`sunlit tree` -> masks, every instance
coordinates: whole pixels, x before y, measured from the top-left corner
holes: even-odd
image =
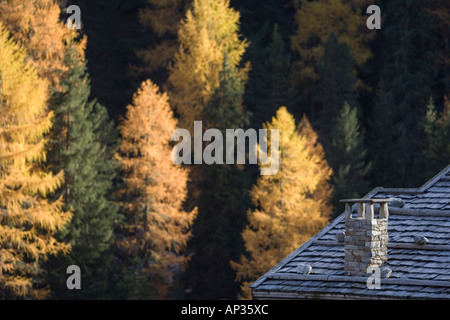
[[[191,129],[195,120],[202,120],[204,116],[204,109],[219,86],[220,82],[220,73],[224,66],[225,56],[231,69],[238,67],[247,46],[247,42],[240,39],[239,30],[239,13],[230,8],[228,0],[193,0],[192,8],[187,11],[186,17],[181,23],[178,34],[179,48],[175,55],[174,62],[169,71],[168,87],[171,104],[180,117],[180,124],[183,128]]]
[[[314,193],[319,191],[324,179],[329,179],[332,173],[330,168],[324,165],[324,160],[319,153],[314,153],[306,137],[298,134],[294,119],[283,106],[277,112],[270,123],[266,123],[263,127],[269,131],[273,129],[279,129],[279,151],[271,149],[271,152],[280,152],[279,171],[274,175],[261,175],[251,190],[251,196],[255,209],[248,211],[248,225],[242,234],[244,239],[248,256],[242,256],[239,262],[232,262],[232,266],[236,271],[238,280],[242,282],[242,293],[244,298],[249,298],[249,284],[270,269],[321,229],[328,221],[328,217],[323,215],[322,207],[330,199],[314,197]]]
[[[180,126],[193,133],[193,120],[202,120],[203,130],[213,127],[223,130],[227,128],[242,128],[248,124],[248,114],[243,109],[242,98],[248,76],[249,66],[241,61],[248,44],[239,34],[239,13],[230,7],[230,0],[194,0],[181,23],[178,35],[179,48],[170,67],[167,88],[171,104],[179,117]],[[244,225],[245,213],[238,204],[245,203],[246,191],[246,177],[242,170],[234,166],[215,166],[195,165],[190,172],[189,197],[189,207],[197,206],[199,210],[198,218],[193,228],[193,237],[187,249],[194,253],[188,268],[183,276],[183,285],[192,291],[187,297],[202,299],[207,298],[218,299],[235,297],[238,286],[234,281],[234,276],[228,262],[232,259],[238,259],[242,245],[240,234]],[[236,188],[228,188],[226,184],[216,184],[212,187],[211,182],[220,177],[220,181],[225,181]],[[208,280],[212,277],[221,278],[219,287]],[[203,273],[198,272],[199,268],[205,269]]]
[[[70,246],[55,239],[55,233],[63,228],[71,218],[71,213],[62,211],[62,199],[51,200],[51,196],[63,181],[63,172],[54,175],[39,168],[38,164],[46,161],[45,142],[43,135],[49,131],[52,125],[52,114],[47,111],[47,82],[39,78],[36,68],[28,62],[25,50],[12,40],[2,24],[0,22],[0,258],[0,298],[44,298],[49,290],[42,281],[42,272],[41,263],[51,255],[69,251]]]
[[[128,263],[140,273],[150,283],[149,287],[156,298],[164,298],[172,284],[176,271],[183,267],[187,261],[187,257],[183,254],[188,239],[191,233],[190,229],[196,214],[196,209],[188,212],[183,209],[183,203],[186,198],[188,174],[187,170],[172,163],[170,141],[177,124],[169,105],[167,95],[160,93],[158,87],[149,81],[145,81],[134,96],[133,104],[128,106],[126,118],[122,121],[120,129],[123,140],[119,151],[118,158],[123,167],[125,184],[123,207],[126,215],[126,221],[118,241],[119,255],[128,257]]]
[[[0,20],[6,29],[10,31],[16,42],[24,47],[37,69],[39,76],[48,79],[50,84],[53,88],[60,89],[59,83],[64,76],[64,71],[68,70],[64,62],[67,46],[70,40],[77,38],[77,31],[74,29],[68,29],[60,19],[61,9],[55,0],[35,0],[31,1],[13,0],[7,1],[0,1]],[[77,48],[80,52],[84,49],[85,43],[84,40],[77,44]]]
[[[313,194],[311,194],[312,198],[315,199],[320,206],[320,211],[323,216],[327,218],[332,214],[333,206],[331,206],[333,194],[332,179],[330,166],[326,158],[324,149],[322,145],[319,141],[317,132],[313,129],[307,116],[304,114],[297,127],[297,133],[306,139],[307,148],[311,154],[317,156],[318,161],[317,166],[317,176],[320,177],[318,185]]]

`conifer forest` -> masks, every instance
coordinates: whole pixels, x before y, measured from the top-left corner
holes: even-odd
[[[343,212],[342,198],[362,198],[375,187],[419,187],[450,163],[450,1],[444,0],[185,0],[0,0],[0,299],[100,300],[190,300],[251,299],[250,285]],[[81,275],[81,289],[70,279],[72,273]],[[372,4],[380,9],[379,17],[367,10]]]

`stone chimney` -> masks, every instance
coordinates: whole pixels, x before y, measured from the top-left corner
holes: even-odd
[[[345,203],[345,251],[344,274],[348,276],[367,276],[368,267],[381,267],[387,260],[388,224],[388,217],[389,215],[387,203],[392,199],[346,199],[340,201]],[[374,204],[380,204],[379,217],[375,218],[374,213]],[[357,207],[357,217],[352,217],[352,206],[355,203]]]

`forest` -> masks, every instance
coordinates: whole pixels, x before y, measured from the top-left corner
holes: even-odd
[[[0,299],[203,300],[252,298],[248,286],[342,213],[340,199],[362,197],[374,187],[419,187],[450,163],[450,2],[446,0],[80,0],[0,0]],[[278,151],[267,137],[268,148],[279,157],[278,170],[272,175],[259,174],[265,164],[238,161],[174,163],[172,133],[181,127],[194,137],[194,121],[202,121],[203,130],[217,129],[225,136],[227,129],[279,130]],[[368,29],[366,8],[376,4],[381,10],[381,29]],[[81,29],[69,28],[67,6],[78,5],[81,15]],[[68,266],[80,267],[81,289],[70,288]],[[208,148],[214,141],[200,140],[200,146]]]

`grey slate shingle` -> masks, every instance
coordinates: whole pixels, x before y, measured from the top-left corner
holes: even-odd
[[[344,246],[336,241],[335,234],[343,230],[345,218],[343,213],[315,236],[255,282],[251,287],[254,298],[297,298],[394,299],[450,299],[450,165],[423,186],[416,189],[395,189],[375,188],[365,198],[401,198],[405,204],[403,208],[390,211],[388,229],[389,237],[387,266],[392,269],[392,274],[385,284],[382,279],[381,289],[368,289],[364,278],[360,281],[347,281],[348,277],[344,277]],[[312,273],[304,279],[294,271],[300,262],[312,265]],[[430,242],[422,247],[415,245],[414,238],[417,235],[425,236]],[[272,279],[279,276],[287,279]]]

